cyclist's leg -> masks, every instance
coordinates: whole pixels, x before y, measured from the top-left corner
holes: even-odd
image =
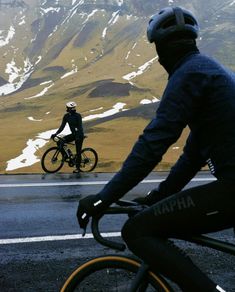
[[[235,184],[221,181],[216,181],[209,184],[185,190],[165,199],[133,217],[127,221],[122,231],[122,235],[128,246],[133,252],[148,263],[152,268],[157,270],[177,283],[185,291],[211,291],[215,290],[216,284],[211,280],[177,247],[172,244],[167,238],[172,237],[182,237],[188,235],[212,232],[227,228],[232,227],[232,223],[235,204]]]
[[[64,142],[68,143],[74,141],[75,139],[74,135],[72,134],[70,134],[63,137]]]
[[[76,161],[76,167],[79,171],[80,168],[81,158],[81,153],[83,141],[83,137],[81,136],[79,136],[75,138],[76,152],[77,156]]]
[[[58,141],[57,144],[59,148],[63,155],[64,156],[66,156],[66,153],[63,148],[63,145],[66,143],[74,141],[74,136],[71,134],[64,136],[63,139]]]

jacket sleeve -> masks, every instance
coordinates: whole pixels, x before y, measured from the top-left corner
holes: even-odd
[[[159,192],[164,195],[167,196],[171,195],[183,189],[190,181],[201,168],[207,164],[205,160],[200,153],[199,147],[195,138],[192,133],[190,133],[185,146],[183,150],[183,153],[178,160],[174,166],[172,167],[170,172],[166,179],[162,182],[160,184],[158,188]]]
[[[77,112],[76,121],[76,126],[74,128],[74,133],[73,133],[75,137],[75,139],[80,139],[84,137],[83,127],[82,120],[82,116],[78,113]]]
[[[161,160],[163,155],[167,150],[180,136],[183,130],[191,118],[192,112],[192,106],[191,108],[192,101],[188,92],[185,92],[182,83],[178,82],[166,88],[155,117],[145,129],[143,133],[135,144],[131,152],[124,163],[121,169],[101,191],[99,194],[102,200],[111,204],[120,198],[148,175]]]
[[[65,114],[62,120],[62,122],[59,128],[56,132],[55,135],[57,135],[63,131],[67,122],[66,119],[66,117]]]

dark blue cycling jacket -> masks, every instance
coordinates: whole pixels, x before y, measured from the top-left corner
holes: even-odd
[[[172,194],[182,189],[202,167],[207,163],[215,177],[235,180],[235,77],[234,73],[228,70],[212,59],[199,53],[192,53],[182,59],[177,65],[170,77],[156,113],[156,117],[148,124],[143,133],[135,144],[131,152],[124,163],[122,168],[104,188],[99,194],[104,201],[111,203],[115,201],[122,196],[147,176],[160,161],[170,145],[177,141],[181,134],[183,129],[188,125],[190,132],[183,153],[171,170],[169,175],[165,181],[160,184],[159,191],[167,195]]]

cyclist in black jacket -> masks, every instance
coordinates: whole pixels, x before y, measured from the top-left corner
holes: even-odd
[[[169,241],[170,237],[184,238],[184,236],[213,232],[232,227],[235,222],[235,80],[234,74],[214,60],[200,53],[196,44],[199,30],[197,21],[190,11],[178,7],[169,7],[163,9],[150,19],[147,31],[148,41],[155,44],[160,63],[165,68],[169,75],[169,79],[155,117],[144,130],[123,165],[121,169],[97,195],[92,195],[80,200],[77,212],[78,220],[81,228],[86,228],[90,216],[96,215],[121,197],[148,175],[160,161],[170,145],[177,141],[186,125],[191,130],[186,142],[183,153],[171,170],[166,180],[144,198],[136,199],[150,207],[131,218],[126,222],[122,230],[122,235],[130,250],[149,264],[153,270],[157,270],[177,283],[183,291],[224,291],[197,267],[182,251]],[[182,189],[206,163],[216,179],[207,184],[187,189]]]
[[[56,133],[51,136],[52,139],[57,135],[62,132],[68,122],[71,132],[72,133],[62,138],[66,142],[70,142],[75,141],[77,158],[76,161],[76,170],[74,170],[75,173],[79,173],[80,169],[81,156],[81,152],[84,136],[82,121],[82,117],[81,117],[80,113],[76,112],[76,108],[77,104],[75,102],[71,101],[71,102],[66,103],[66,109],[67,113],[63,116],[62,122],[59,128],[56,132]]]

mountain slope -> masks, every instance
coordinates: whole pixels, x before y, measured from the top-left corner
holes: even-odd
[[[233,48],[234,40],[234,22],[235,2],[226,0],[194,0],[189,2],[185,0],[168,1],[164,0],[154,2],[149,0],[136,1],[132,0],[85,0],[62,0],[58,1],[42,0],[21,0],[15,1],[5,0],[8,5],[0,7],[0,23],[2,28],[0,35],[1,68],[4,68],[0,74],[1,113],[0,120],[4,126],[1,130],[1,134],[9,147],[5,148],[1,145],[0,171],[5,172],[7,165],[7,161],[20,155],[29,139],[36,140],[38,133],[52,130],[58,127],[64,111],[64,103],[69,100],[75,100],[79,105],[79,109],[84,119],[84,126],[89,135],[89,141],[99,152],[103,160],[108,161],[113,148],[123,147],[123,140],[128,150],[140,132],[151,118],[148,114],[135,117],[131,114],[132,110],[140,108],[142,112],[147,111],[147,107],[141,103],[145,98],[152,106],[152,116],[156,108],[152,102],[154,98],[160,98],[167,79],[167,75],[158,63],[154,47],[148,44],[145,35],[146,25],[152,13],[167,5],[180,5],[192,10],[198,18],[201,28],[201,36],[199,43],[201,50],[220,59],[226,65],[234,69],[235,52]],[[116,115],[110,116],[109,121],[95,118],[91,124],[85,119],[94,112],[100,114],[113,108],[117,102],[125,103],[125,117],[119,116],[119,122],[115,124]],[[107,130],[111,138],[119,132],[120,142],[104,147],[102,136]],[[183,139],[178,148],[174,148],[167,157],[170,164],[182,149]],[[26,166],[15,171],[40,171],[39,164],[35,163],[31,167]],[[125,130],[126,118],[129,125],[133,125],[133,137],[129,138],[129,130],[125,131],[119,129],[121,124]],[[124,153],[113,161],[111,169],[116,170],[124,158]],[[37,154],[39,158],[45,148],[40,148]],[[94,130],[98,126],[99,135],[95,135]],[[113,133],[108,131],[110,125]],[[101,172],[106,169],[100,168]]]

